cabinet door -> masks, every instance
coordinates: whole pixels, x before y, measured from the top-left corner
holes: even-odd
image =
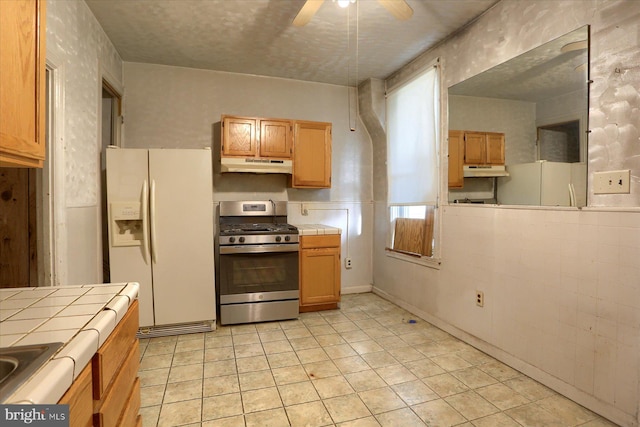
[[[222,137],[221,156],[234,156],[255,157],[257,146],[256,129],[256,119],[251,118],[231,117],[223,117],[222,122]]]
[[[339,302],[340,298],[340,248],[333,247],[329,248],[303,249],[300,254],[301,260],[300,266],[301,288],[300,303],[302,306],[307,305]]]
[[[485,133],[475,132],[465,132],[464,159],[464,163],[468,165],[477,165],[485,163],[486,135]]]
[[[259,157],[287,158],[291,158],[292,144],[292,122],[284,120],[260,120]]]
[[[486,163],[493,165],[503,165],[505,162],[505,154],[504,150],[505,146],[505,141],[504,134],[500,133],[487,133],[486,146]]]
[[[91,427],[93,424],[93,406],[92,379],[91,362],[83,370],[70,387],[58,402],[58,404],[65,404],[69,405],[69,427]]]
[[[452,130],[449,133],[448,149],[449,147],[448,160],[448,184],[449,188],[463,188],[464,179],[463,178],[464,144],[464,132]]]
[[[294,152],[292,186],[299,188],[331,188],[331,123],[296,121],[294,125]]]
[[[0,67],[1,71],[0,76],[0,167],[22,166],[27,167],[43,167],[45,154],[45,0],[24,0],[22,1],[0,1]]]

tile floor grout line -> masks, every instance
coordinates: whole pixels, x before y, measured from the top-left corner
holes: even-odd
[[[574,419],[564,424],[576,426],[597,421],[609,426],[602,418],[565,398],[566,402],[558,398],[559,394],[426,322],[419,321],[420,328],[409,327],[405,320],[414,316],[377,296],[354,298],[344,297],[345,305],[339,310],[310,315],[304,314],[297,320],[270,326],[225,327],[202,335],[202,351],[200,411],[199,424],[216,425],[225,422],[241,421],[242,426],[249,426],[248,415],[255,421],[265,410],[245,413],[243,391],[240,385],[239,359],[235,351],[242,339],[234,340],[233,337],[255,332],[267,369],[246,366],[246,373],[268,371],[278,399],[278,407],[290,425],[296,422],[286,408],[293,406],[319,402],[332,426],[341,424],[329,410],[328,399],[352,396],[362,403],[370,415],[353,418],[347,424],[360,419],[378,425],[395,416],[401,416],[396,411],[408,411],[421,426],[426,422],[424,408],[443,404],[457,415],[460,423],[483,422],[500,419],[521,425],[532,410],[538,410],[538,414],[561,424],[557,408],[550,412],[549,405],[561,405],[579,414],[570,414]],[[205,369],[208,338],[229,337],[242,414],[231,416],[219,416],[205,420]],[[322,398],[317,387],[321,378],[311,378],[313,363],[329,365],[336,372],[324,378],[341,378],[352,392]],[[317,396],[301,403],[285,404],[281,386],[306,383],[310,384]],[[402,406],[397,409],[383,409],[376,413],[362,400],[363,392],[375,397],[375,390],[384,390],[387,396],[394,396]],[[191,346],[179,343],[189,339],[175,338],[162,398],[160,404],[152,402],[146,407],[159,407],[155,425],[160,425],[163,406],[167,394],[176,353]],[[402,397],[397,386],[410,383],[420,384],[433,394],[429,397],[421,395],[413,405]],[[486,414],[480,412],[469,416],[460,411],[465,407],[453,406],[453,401],[463,404],[468,397],[488,404]],[[361,388],[352,382],[358,372],[372,372],[382,381],[381,387]],[[273,370],[281,369],[286,376],[286,368],[300,368],[304,373],[304,379],[278,384]],[[513,404],[498,406],[502,400],[499,395],[491,397],[490,390],[482,394],[478,391],[500,385],[501,391],[507,393],[509,399],[517,398]],[[268,354],[265,345],[275,341],[287,343],[289,349]],[[296,359],[294,365],[282,358],[284,366],[277,368],[271,355],[288,354]],[[153,339],[149,339],[141,352],[140,362],[151,354]],[[490,383],[474,386],[473,372],[482,374]],[[395,369],[387,369],[383,377],[381,373],[391,366],[407,372],[410,376],[394,378]],[[382,362],[366,355],[385,352],[390,361]],[[328,352],[329,349],[341,344],[353,354]],[[336,362],[350,357],[359,364],[351,367]],[[255,383],[249,391],[271,388],[271,385]],[[439,391],[432,386],[435,377],[440,377],[439,383],[446,388]],[[226,348],[222,340],[209,349]],[[397,348],[413,350],[413,355],[393,350]],[[462,389],[451,388],[452,380],[466,388]],[[423,343],[430,343],[434,349],[419,348]],[[368,312],[352,306],[356,304],[367,306]],[[224,375],[215,370],[209,380]],[[334,335],[337,339],[318,339],[324,335]],[[317,350],[319,360],[315,360],[313,352],[304,350]],[[539,402],[556,397],[545,406]],[[461,363],[456,366],[451,356],[455,356]],[[223,390],[212,397],[230,394]],[[277,334],[269,335],[275,331],[282,332],[282,340]],[[246,337],[248,346],[254,338]],[[216,358],[210,362],[230,360]],[[177,375],[175,383],[183,382]],[[371,300],[382,303],[370,305]],[[144,427],[154,422],[151,418]],[[147,370],[153,370],[153,366],[146,366]],[[492,375],[502,372],[499,377]],[[493,369],[488,364],[496,365]],[[411,342],[418,339],[422,342]]]

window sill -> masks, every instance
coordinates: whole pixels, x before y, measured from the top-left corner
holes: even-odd
[[[403,261],[412,263],[435,269],[440,269],[441,265],[441,260],[435,257],[415,256],[410,255],[392,251],[393,250],[386,250],[386,256],[397,259]]]

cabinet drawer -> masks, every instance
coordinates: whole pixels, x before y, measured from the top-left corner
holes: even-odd
[[[60,404],[69,404],[69,427],[88,427],[92,426],[93,403],[92,392],[92,387],[91,364],[89,363],[83,370],[71,386],[58,402]]]
[[[139,378],[136,378],[133,387],[129,396],[127,400],[120,419],[118,423],[119,426],[132,426],[136,425],[136,421],[140,407],[141,403],[140,382]]]
[[[302,249],[316,248],[331,247],[339,247],[341,243],[341,236],[337,234],[333,235],[329,235],[307,236],[301,236],[300,245]]]
[[[124,317],[120,322],[111,335],[100,348],[94,356],[92,360],[93,375],[94,399],[99,401],[103,396],[123,360],[129,353],[130,348],[136,340],[136,335],[139,323],[139,312],[138,301],[135,300]]]
[[[136,392],[134,384],[138,379],[137,374],[139,363],[139,346],[135,342],[128,352],[125,360],[115,378],[107,390],[102,401],[95,402],[96,405],[94,417],[94,424],[99,427],[114,427],[118,425],[118,421],[123,413],[126,406],[132,394]],[[140,394],[138,389],[137,397],[138,399]]]

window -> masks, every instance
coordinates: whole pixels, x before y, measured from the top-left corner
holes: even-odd
[[[432,66],[407,82],[387,92],[387,160],[388,200],[390,224],[390,249],[395,252],[403,253],[418,257],[434,257],[434,233],[438,201],[439,181],[439,91],[438,66]]]

